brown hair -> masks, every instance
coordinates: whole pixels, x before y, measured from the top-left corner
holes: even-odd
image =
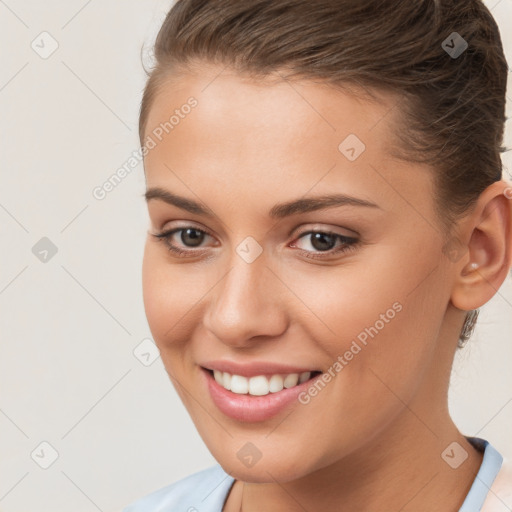
[[[484,188],[502,178],[501,146],[504,132],[507,65],[498,28],[490,12],[480,0],[178,0],[167,15],[157,36],[154,48],[155,65],[149,76],[142,99],[139,122],[139,135],[142,146],[149,109],[160,88],[173,73],[194,69],[206,62],[230,67],[238,73],[256,77],[268,77],[277,71],[286,79],[313,79],[340,86],[353,86],[391,92],[396,95],[398,112],[408,130],[397,130],[398,150],[393,153],[400,158],[432,165],[435,169],[437,213],[446,234],[457,218],[469,211]],[[478,310],[467,313],[459,342],[464,343],[471,334]]]

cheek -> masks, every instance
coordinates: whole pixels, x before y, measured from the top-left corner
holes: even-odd
[[[289,285],[297,299],[293,299],[297,306],[294,316],[294,321],[300,324],[307,332],[309,338],[319,345],[334,359],[339,355],[350,349],[351,343],[355,339],[363,347],[368,346],[370,340],[385,337],[386,333],[393,330],[393,326],[403,321],[403,311],[409,299],[406,295],[403,276],[395,280],[393,273],[403,272],[392,268],[382,271],[382,266],[357,263],[357,265],[346,265],[325,267],[307,271],[291,268],[283,273],[282,279]]]
[[[183,266],[169,263],[165,250],[161,247],[155,247],[148,242],[145,248],[142,269],[143,300],[147,319],[153,338],[165,359],[166,350],[179,350],[190,336],[189,328],[198,312],[199,304],[205,292],[193,272],[185,272]]]
[[[295,417],[304,437],[301,447],[305,457],[321,468],[368,442],[397,417],[414,396],[431,362],[437,338],[437,332],[443,311],[442,300],[436,302],[434,296],[440,276],[434,274],[413,292],[414,283],[420,281],[418,268],[411,267],[388,268],[386,273],[381,267],[374,273],[368,268],[363,272],[344,270],[333,277],[333,269],[326,269],[325,274],[299,278],[289,281],[293,273],[286,278],[288,282],[294,282],[294,291],[308,307],[306,313],[299,322],[317,348],[329,356],[323,360],[330,367],[323,370],[335,376],[322,388],[312,390],[300,405]],[[322,418],[322,435],[309,450],[308,440],[316,437],[318,425],[309,422],[307,418]],[[285,422],[279,427],[283,438],[287,434],[292,438],[297,436],[294,426]]]
[[[184,404],[190,409],[190,400],[185,383],[190,377],[191,366],[190,343],[193,327],[199,320],[201,299],[207,291],[199,288],[196,280],[192,280],[192,274],[185,271],[183,266],[170,263],[165,250],[148,242],[145,247],[142,268],[143,299],[146,317],[153,339],[159,350],[161,358],[167,373],[177,393]],[[184,384],[186,389],[181,389]]]
[[[292,269],[283,277],[283,281],[293,284],[293,291],[301,301],[303,313],[294,315],[308,337],[324,353],[324,363],[333,365],[341,357],[344,377],[339,384],[349,381],[355,391],[348,394],[344,392],[340,393],[344,401],[352,397],[357,410],[357,401],[364,395],[369,398],[381,393],[388,394],[387,385],[405,399],[410,398],[420,382],[425,370],[429,367],[445,311],[447,296],[440,269],[432,271],[434,257],[419,261],[409,257],[398,263],[400,256],[381,253],[375,262],[367,261],[365,265],[344,266],[337,268],[327,267],[320,272],[305,274]]]

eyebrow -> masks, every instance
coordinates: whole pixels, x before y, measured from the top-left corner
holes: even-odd
[[[372,202],[343,194],[329,194],[315,197],[302,198],[274,205],[269,212],[269,217],[275,219],[279,219],[303,213],[347,205],[352,206],[375,208],[380,208],[378,205]],[[147,190],[144,195],[147,203],[153,199],[158,199],[168,204],[187,211],[190,213],[213,218],[215,216],[212,210],[193,200],[177,195],[159,187],[152,187]]]

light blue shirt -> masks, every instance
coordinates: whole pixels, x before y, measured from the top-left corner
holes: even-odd
[[[176,482],[149,494],[126,507],[122,512],[221,512],[225,501],[235,479],[224,471],[220,465],[216,465],[188,476]],[[478,472],[459,512],[477,512],[481,510],[488,492],[502,465],[503,458],[487,441],[477,438],[467,438],[476,448],[484,453],[483,459]]]

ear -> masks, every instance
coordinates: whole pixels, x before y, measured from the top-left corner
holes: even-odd
[[[502,180],[492,184],[481,193],[472,212],[459,228],[460,237],[457,241],[461,246],[464,256],[454,263],[455,276],[451,297],[452,304],[459,309],[467,311],[481,307],[493,297],[501,286],[507,275],[512,264],[512,184]]]

